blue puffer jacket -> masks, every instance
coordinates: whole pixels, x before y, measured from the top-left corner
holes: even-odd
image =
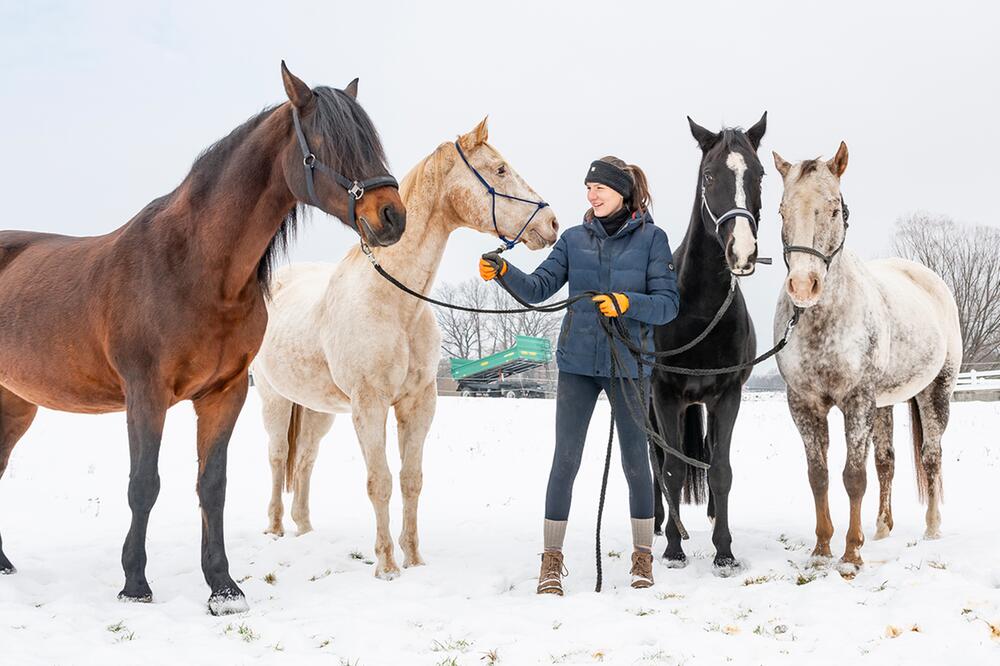
[[[523,299],[533,303],[541,302],[555,294],[568,280],[570,297],[586,291],[626,293],[630,305],[622,317],[632,340],[641,341],[644,349],[654,349],[652,326],[665,324],[677,316],[679,300],[671,252],[666,233],[655,225],[648,214],[635,215],[610,238],[599,221],[591,220],[566,230],[557,241],[550,254],[533,273],[527,274],[510,264],[504,278],[509,287]],[[602,316],[592,301],[585,299],[573,304],[565,316],[558,341],[557,364],[561,371],[582,375],[606,377],[611,375],[611,359],[608,340],[599,320]],[[639,377],[633,357],[621,343],[615,343],[627,370],[616,372],[618,376]],[[643,374],[648,377],[652,370],[644,365]]]

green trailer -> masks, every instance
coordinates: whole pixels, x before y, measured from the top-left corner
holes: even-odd
[[[553,358],[552,343],[549,339],[527,336],[517,336],[514,345],[510,348],[479,359],[450,359],[451,376],[458,382],[458,391],[465,396],[476,395],[514,397],[544,397],[546,388],[540,383],[522,379],[512,380],[510,378],[534,368],[548,364]]]

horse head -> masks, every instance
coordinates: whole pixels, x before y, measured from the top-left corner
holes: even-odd
[[[840,180],[847,167],[848,151],[846,144],[842,141],[833,159],[825,162],[819,158],[803,161],[793,165],[774,152],[774,162],[783,179],[784,190],[779,210],[782,218],[782,239],[788,272],[784,287],[795,306],[806,308],[816,304],[822,295],[824,281],[836,256],[843,247],[847,229],[847,215],[840,189]]]
[[[714,133],[700,126],[688,117],[690,128],[702,151],[699,180],[700,216],[706,231],[717,239],[723,250],[728,268],[734,275],[743,276],[753,274],[757,260],[757,226],[761,204],[761,181],[764,172],[756,152],[766,129],[767,112],[747,131],[736,128]]]
[[[379,136],[368,115],[356,100],[358,81],[354,80],[342,90],[322,86],[312,89],[290,72],[282,61],[282,76],[290,107],[289,131],[283,151],[282,166],[287,186],[299,202],[312,205],[338,218],[357,232],[366,243],[384,246],[397,242],[405,229],[406,212],[395,183],[389,172]]]
[[[448,168],[443,181],[443,196],[460,219],[462,225],[486,233],[494,233],[510,245],[519,241],[534,250],[551,245],[557,240],[558,222],[551,209],[488,141],[487,119],[484,118],[474,129],[458,138],[454,144],[444,145],[438,150],[447,152]]]

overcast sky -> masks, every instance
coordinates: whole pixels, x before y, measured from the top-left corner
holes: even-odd
[[[770,122],[759,153],[766,170],[760,251],[777,261],[743,282],[763,347],[771,339],[770,323],[782,276],[777,211],[782,185],[770,158],[772,148],[791,161],[833,154],[841,138],[850,146],[850,163],[842,185],[852,213],[848,246],[865,257],[886,255],[895,218],[919,210],[949,214],[961,222],[996,225],[1000,167],[998,5],[986,2],[690,2],[422,2],[172,2],[84,3],[0,0],[0,226],[84,235],[105,233],[123,224],[149,201],[177,186],[200,151],[265,106],[285,100],[279,73],[280,59],[309,84],[342,86],[359,75],[361,101],[381,132],[394,173],[399,177],[440,143],[468,130],[489,113],[491,142],[554,209],[563,227],[577,224],[586,207],[582,177],[590,160],[611,153],[646,169],[655,198],[654,217],[677,246],[689,222],[699,156],[684,116],[714,130],[725,125],[750,126],[767,109]],[[357,238],[318,211],[301,236],[292,259],[336,261]],[[497,246],[495,239],[464,230],[451,237],[438,282],[473,278],[478,255]],[[509,256],[528,270],[546,255],[520,248]]]

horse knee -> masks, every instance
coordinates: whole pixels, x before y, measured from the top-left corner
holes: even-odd
[[[388,502],[391,496],[392,489],[391,476],[387,474],[371,474],[368,479],[367,486],[368,495],[373,502],[383,503]]]
[[[400,474],[400,482],[401,492],[404,497],[415,497],[419,495],[422,489],[423,476],[421,471],[402,471]]]
[[[866,471],[864,465],[854,465],[848,464],[843,471],[843,482],[849,496],[853,498],[863,496],[866,489],[867,482]]]

